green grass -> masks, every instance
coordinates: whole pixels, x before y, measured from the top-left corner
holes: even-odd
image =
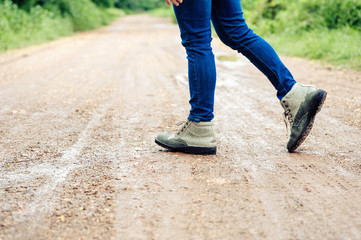
[[[167,6],[165,7],[158,8],[148,11],[148,12],[151,16],[158,17],[171,18],[173,23],[177,23],[177,21],[172,7]]]
[[[90,30],[108,24],[116,18],[124,14],[124,12],[118,9],[97,8],[93,3],[88,0],[79,0],[75,1],[69,0],[60,0],[63,4],[61,9],[51,1],[47,4],[43,6],[36,6],[32,7],[28,10],[21,9],[15,4],[8,0],[0,1],[0,52],[7,50],[41,43],[56,39],[60,37],[69,35],[77,31]]]
[[[246,19],[250,27],[258,34],[267,40],[279,53],[292,56],[305,57],[311,59],[315,59],[346,68],[361,70],[361,2],[353,0],[288,0],[242,0]]]
[[[70,17],[59,18],[52,13],[39,7],[32,8],[30,12],[28,13],[6,0],[4,3],[0,3],[0,52],[8,49],[40,43],[46,41],[55,39],[59,37],[71,34],[73,30],[72,22]]]
[[[158,8],[148,11],[148,12],[151,16],[158,17],[172,17],[173,13],[173,11],[171,7],[161,7],[163,8]]]
[[[300,1],[292,0],[275,0],[271,1],[263,0],[242,0],[246,19],[250,27],[258,34],[264,38],[275,48],[278,53],[290,56],[295,56],[319,60],[323,62],[350,69],[361,70],[361,4],[357,3],[352,0],[319,0],[321,1],[307,0]],[[176,22],[172,8],[168,7],[151,10],[150,15],[159,17],[170,17]]]
[[[361,70],[361,32],[348,28],[341,29],[331,29],[315,30],[291,35],[283,33],[273,34],[267,34],[265,38],[279,53],[291,56],[306,57],[306,58],[320,60],[344,68],[359,70]]]
[[[301,0],[242,0],[246,18],[249,25],[258,34],[265,38],[280,54],[310,58],[337,65],[346,68],[361,70],[361,2],[352,0]],[[9,0],[0,0],[0,51],[41,43],[74,33],[76,31],[81,31],[93,29],[108,24],[116,18],[126,14],[122,10],[111,8],[102,8],[96,5],[90,0],[48,0],[41,6],[30,6],[24,10],[20,8]],[[149,11],[150,15],[158,17],[170,17],[175,24],[176,19],[172,8],[167,6]]]
[[[238,60],[239,58],[238,56],[232,55],[221,55],[217,56],[217,59],[220,61],[227,61],[234,62]]]

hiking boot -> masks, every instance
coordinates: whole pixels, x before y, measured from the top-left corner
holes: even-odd
[[[207,155],[216,154],[216,140],[212,122],[194,122],[188,120],[183,126],[177,133],[164,133],[160,134],[156,137],[155,142],[159,145],[172,151],[178,152],[182,152],[192,154],[198,154]]]
[[[288,152],[293,152],[301,145],[308,135],[313,125],[314,120],[316,114],[320,111],[323,104],[326,98],[327,93],[323,90],[317,88],[313,86],[307,86],[296,83],[283,99],[281,100],[281,104],[285,111],[284,116],[286,125],[291,127],[290,137],[287,146]]]

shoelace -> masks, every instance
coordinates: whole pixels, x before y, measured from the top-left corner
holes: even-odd
[[[289,109],[285,109],[285,111],[283,115],[283,119],[286,126],[286,128],[287,134],[288,134],[293,123],[293,119],[292,114],[291,114]]]
[[[179,124],[179,125],[183,124],[182,128],[179,129],[177,133],[177,135],[178,135],[184,131],[188,126],[190,123],[190,122],[188,119],[184,124],[184,122]]]

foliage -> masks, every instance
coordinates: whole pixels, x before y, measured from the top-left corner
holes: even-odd
[[[141,11],[145,10],[146,11],[164,6],[164,0],[116,0],[115,3],[116,6],[125,10],[132,11]]]
[[[290,34],[284,33],[270,34],[265,37],[271,44],[274,47],[281,53],[294,56],[305,57],[324,61],[346,68],[361,70],[361,47],[360,49],[361,41],[361,34],[359,31],[345,27],[346,28],[334,29],[327,29],[307,31],[297,34]]]
[[[0,51],[23,46],[31,45],[58,38],[58,37],[68,35],[75,31],[81,31],[93,29],[107,24],[117,17],[124,14],[124,11],[115,8],[124,8],[127,12],[131,12],[143,10],[148,10],[164,6],[164,0],[0,0]]]
[[[123,8],[128,12],[153,9],[157,7],[164,6],[164,0],[0,0],[0,51],[12,48],[34,44],[58,38],[58,37],[68,35],[75,31],[81,31],[93,29],[109,23],[114,19],[125,12],[114,7]]]
[[[107,8],[113,8],[115,5],[115,1],[113,0],[92,0],[93,3],[100,7]]]
[[[168,6],[164,6],[166,7],[157,8],[150,10],[149,13],[151,16],[158,17],[171,18],[171,19],[173,23],[177,23],[177,20],[175,15],[173,9]]]
[[[357,30],[361,30],[361,1],[355,0],[243,0],[242,3],[246,13],[250,15],[247,19],[254,24],[262,23],[262,21],[273,20],[276,28],[275,30],[280,29],[284,29],[285,26],[291,28],[299,30],[307,30],[316,29],[320,27],[325,27],[329,29],[335,29],[346,26]]]
[[[100,9],[96,7],[94,3],[88,0],[48,0],[45,5],[44,8],[51,10],[51,11],[60,12],[62,16],[71,16],[73,23],[75,31],[87,30],[95,28],[108,23],[106,17]]]
[[[34,44],[58,38],[58,37],[68,35],[75,31],[89,30],[109,23],[114,19],[122,14],[122,12],[113,8],[106,8],[105,6],[111,6],[115,3],[111,0],[55,0],[0,0],[0,51],[12,48]]]
[[[61,36],[67,35],[71,33],[73,29],[70,17],[60,18],[51,12],[38,6],[32,8],[27,12],[19,8],[14,4],[7,0],[0,2],[0,50],[4,50],[20,46],[37,43],[48,40],[51,40]]]
[[[315,59],[320,59],[343,66],[361,70],[360,64],[361,60],[361,1],[357,0],[242,0],[242,4],[248,24],[259,34],[266,38],[279,51],[283,53]]]
[[[13,4],[14,3],[20,8],[27,11],[30,11],[31,7],[38,5],[42,5],[46,0],[12,0]]]

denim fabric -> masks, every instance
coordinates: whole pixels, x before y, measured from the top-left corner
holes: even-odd
[[[178,7],[174,6],[175,13],[181,33],[182,43],[186,50],[188,62],[188,72],[191,110],[188,119],[195,122],[204,121],[211,121],[213,118],[214,95],[216,83],[216,69],[214,57],[211,46],[211,20],[219,37],[222,42],[231,48],[241,53],[249,59],[262,73],[266,75],[277,91],[277,97],[281,100],[291,89],[295,81],[289,70],[285,67],[272,47],[264,40],[253,32],[247,25],[244,18],[240,0],[184,0]]]

